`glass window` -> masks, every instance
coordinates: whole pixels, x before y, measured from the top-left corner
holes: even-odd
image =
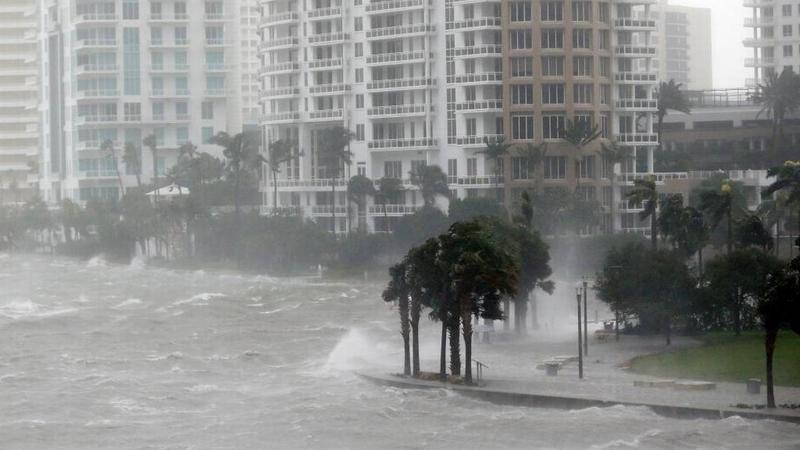
[[[214,103],[209,101],[203,101],[201,107],[201,114],[202,114],[201,118],[204,120],[214,120]]]
[[[214,136],[214,128],[212,127],[202,127],[201,134],[202,132],[202,142],[207,144],[212,142],[211,141]]]

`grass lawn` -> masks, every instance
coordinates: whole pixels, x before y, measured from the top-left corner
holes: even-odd
[[[634,358],[631,363],[631,367],[634,372],[666,378],[684,378],[707,381],[745,382],[749,378],[766,379],[764,340],[763,332],[745,332],[737,338],[733,333],[711,333],[701,338],[703,345],[698,347]],[[786,331],[779,335],[774,356],[774,377],[776,385],[789,386],[800,386],[800,335]]]

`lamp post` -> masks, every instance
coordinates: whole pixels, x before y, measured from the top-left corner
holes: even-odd
[[[578,348],[579,352],[578,356],[579,378],[583,380],[583,356],[582,335],[581,312],[581,286],[579,282],[576,288],[577,305],[578,321]]]
[[[588,308],[587,304],[588,292],[588,281],[584,276],[583,281],[583,317],[584,320],[583,325],[583,351],[584,355],[588,356]]]

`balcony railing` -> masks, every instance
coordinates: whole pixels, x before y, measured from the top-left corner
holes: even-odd
[[[422,104],[410,104],[408,105],[396,105],[380,106],[368,109],[367,112],[368,116],[395,116],[414,115],[425,114],[428,110],[433,111],[435,107]]]
[[[466,136],[456,137],[452,137],[448,138],[448,144],[453,145],[466,146],[485,145],[485,141],[487,140],[491,143],[495,143],[505,139],[505,136],[501,134],[487,134],[483,135]]]
[[[436,85],[436,79],[430,78],[404,78],[400,79],[378,80],[367,83],[367,90],[386,89],[397,89],[420,88],[424,88],[434,86]]]
[[[368,211],[368,215],[410,215],[415,213],[421,209],[421,206],[411,205],[396,205],[388,204],[386,205],[377,205],[369,206]]]
[[[368,142],[368,149],[395,150],[416,149],[425,148],[435,148],[437,145],[437,140],[433,138],[422,138],[418,139],[414,138],[403,138],[399,139],[387,139],[373,140]]]
[[[365,35],[369,39],[392,37],[395,37],[404,35],[428,33],[435,31],[435,26],[427,24],[416,24],[418,25],[397,26],[380,28],[368,30]]]
[[[365,6],[365,10],[367,13],[376,12],[388,12],[392,10],[402,10],[404,11],[415,8],[421,7],[425,4],[423,0],[375,0]]]

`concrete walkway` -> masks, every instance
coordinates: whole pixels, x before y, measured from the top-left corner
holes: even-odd
[[[760,395],[747,394],[745,380],[740,383],[716,383],[716,389],[705,391],[687,391],[666,387],[658,388],[634,386],[634,381],[659,380],[655,377],[631,373],[623,368],[624,363],[638,355],[662,352],[666,349],[662,338],[622,336],[620,343],[612,339],[605,343],[590,342],[589,355],[585,360],[583,381],[578,379],[577,363],[568,363],[555,377],[546,375],[544,371],[536,368],[541,362],[558,356],[577,355],[577,342],[547,341],[545,336],[532,336],[523,339],[497,335],[491,344],[478,343],[474,350],[475,358],[488,365],[480,387],[454,387],[458,391],[499,403],[524,404],[534,406],[556,406],[581,408],[619,404],[652,406],[656,411],[667,415],[721,417],[739,415],[744,417],[781,419],[800,423],[800,410],[780,409],[774,411],[736,408],[737,404],[753,405],[766,403],[766,387]],[[396,377],[368,374],[376,382],[394,381],[407,387],[453,387],[439,383]],[[776,403],[800,404],[800,388],[776,387]],[[673,341],[672,350],[698,344],[691,339],[678,338]],[[423,361],[422,370],[437,371],[438,361]]]

